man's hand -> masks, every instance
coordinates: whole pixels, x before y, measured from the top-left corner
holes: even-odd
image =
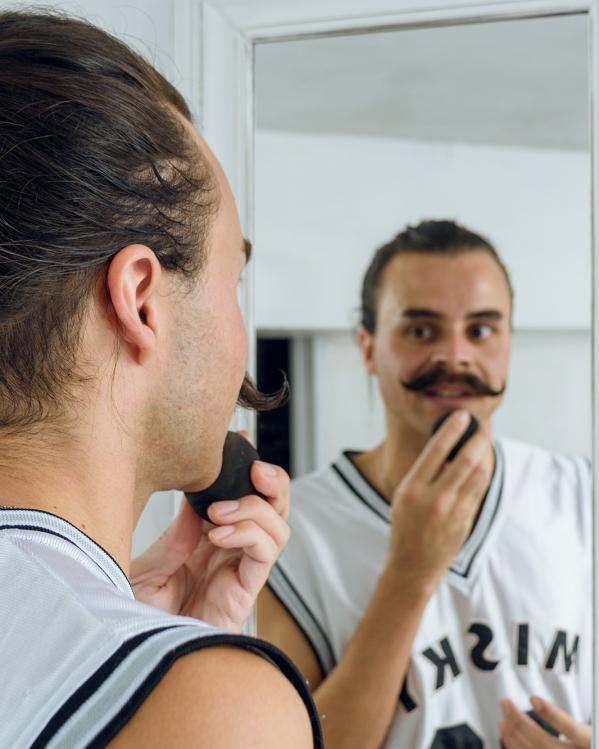
[[[278,556],[289,538],[289,529],[285,521],[289,510],[289,479],[283,469],[256,460],[251,469],[251,480],[256,489],[267,497],[268,502],[252,494],[237,501],[215,502],[210,507],[208,513],[216,527],[200,518],[187,501],[183,501],[179,516],[153,545],[131,564],[131,582],[136,598],[170,613],[191,616],[234,632],[240,631]]]
[[[565,746],[577,749],[590,749],[592,732],[590,726],[578,723],[560,708],[538,697],[533,697],[530,702],[536,714],[563,736],[565,741],[550,735],[535,722],[524,712],[520,710],[509,700],[502,700],[501,705],[504,717],[499,724],[501,739],[506,749],[561,749]]]
[[[488,437],[479,430],[465,445],[452,463],[446,463],[446,459],[452,448],[463,434],[469,422],[469,415],[462,410],[451,415],[436,434],[430,439],[419,457],[394,494],[392,505],[392,532],[391,553],[386,572],[411,580],[415,590],[425,587],[432,592],[442,574],[449,566],[470,532],[482,499],[491,479],[493,468],[493,454]]]

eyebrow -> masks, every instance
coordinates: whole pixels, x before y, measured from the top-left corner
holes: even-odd
[[[504,316],[499,310],[492,309],[483,310],[477,311],[470,313],[466,316],[466,319],[485,319],[498,321],[503,320]]]
[[[402,317],[413,319],[420,319],[424,318],[431,319],[441,319],[444,317],[440,312],[426,308],[408,308],[402,312]],[[503,319],[504,315],[499,310],[493,309],[484,309],[468,313],[465,318],[469,320],[476,319],[482,319],[499,321]]]
[[[252,254],[252,246],[251,242],[247,239],[244,238],[242,248],[242,252],[244,253],[246,260],[246,264],[250,261]]]
[[[425,308],[406,308],[402,313],[402,317],[411,318],[409,319],[428,318],[441,319],[443,316],[439,312]]]

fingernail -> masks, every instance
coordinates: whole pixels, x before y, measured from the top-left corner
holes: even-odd
[[[232,535],[235,531],[235,526],[223,526],[218,528],[214,529],[209,532],[209,535],[211,539],[219,541],[224,539]]]
[[[466,426],[468,423],[469,425],[470,417],[469,413],[463,410],[456,411],[455,419],[457,424],[458,425]]]
[[[219,501],[214,503],[214,512],[220,517],[236,512],[239,508],[240,504],[237,500],[228,500],[226,501]]]
[[[544,705],[543,700],[538,697],[534,696],[529,699],[533,708],[537,711],[538,711],[542,710]]]
[[[271,465],[266,463],[261,462],[259,465],[260,472],[266,477],[276,477],[277,473],[276,469]]]
[[[507,699],[504,699],[500,700],[500,705],[502,712],[504,716],[507,716],[510,711],[511,707],[510,703]]]

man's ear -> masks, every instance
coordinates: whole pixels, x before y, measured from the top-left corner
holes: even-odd
[[[374,335],[368,332],[363,325],[360,325],[357,333],[358,343],[361,351],[364,364],[367,371],[370,374],[377,375],[374,359],[374,350],[375,346],[374,339]]]
[[[121,337],[130,345],[134,357],[142,365],[152,354],[156,346],[157,318],[156,290],[162,273],[161,266],[154,252],[146,246],[137,244],[125,247],[114,256],[109,266],[106,283],[108,303],[112,306]]]

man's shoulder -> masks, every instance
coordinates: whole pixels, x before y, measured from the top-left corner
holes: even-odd
[[[6,543],[0,546],[0,558],[14,547],[19,555],[18,579],[1,591],[0,605],[11,613],[12,633],[1,653],[15,666],[9,692],[16,697],[43,672],[51,675],[38,684],[35,697],[39,704],[28,726],[29,738],[64,735],[66,743],[82,731],[95,731],[99,741],[108,740],[129,723],[147,739],[114,744],[118,747],[164,745],[214,748],[246,745],[233,731],[220,731],[230,742],[217,743],[218,722],[234,720],[220,704],[232,700],[241,716],[252,722],[252,711],[266,720],[268,716],[261,713],[261,706],[269,704],[291,713],[289,720],[309,721],[299,693],[287,676],[286,665],[255,639],[229,634],[200,621],[172,615],[130,599],[81,571],[82,580],[93,583],[88,597],[82,596],[78,587],[70,588],[71,573],[59,575],[44,564],[28,564],[27,554],[17,546]],[[23,722],[31,711],[32,703],[19,704],[16,710],[3,715],[3,731],[15,736],[23,734]],[[256,727],[257,745],[270,747],[268,731],[262,735]],[[51,612],[55,626],[48,629],[38,611]],[[204,741],[208,727],[214,734],[212,743]],[[180,714],[180,707],[187,705],[190,714]],[[10,744],[23,747],[32,741]],[[248,706],[255,699],[260,707]],[[297,719],[297,712],[303,710],[302,719]],[[313,746],[309,743],[291,746]]]
[[[524,490],[528,487],[556,491],[560,494],[576,495],[586,500],[590,497],[591,479],[591,465],[589,459],[581,455],[563,453],[540,446],[511,439],[496,440],[496,446],[503,459],[508,484],[512,491]]]
[[[3,725],[3,736],[12,747],[28,746],[40,736],[49,741],[60,732],[70,738],[82,728],[101,731],[128,713],[138,698],[138,690],[147,690],[169,654],[178,648],[202,647],[217,630],[207,624],[171,615],[137,601],[123,589],[117,588],[101,569],[97,568],[72,545],[45,533],[29,540],[26,530],[22,536],[4,537],[0,544],[0,611],[5,612],[0,622],[7,634],[0,646],[0,653],[11,677],[0,718]],[[37,685],[29,700],[19,700],[19,694],[25,693],[33,682]],[[104,698],[108,703],[98,707]]]
[[[291,485],[296,488],[314,484],[325,484],[329,481],[335,470],[334,467],[339,459],[334,460],[321,467],[298,476],[292,479]]]
[[[291,485],[291,491],[292,499],[301,501],[312,502],[315,504],[321,504],[320,500],[323,497],[331,499],[337,498],[343,490],[343,484],[340,479],[339,474],[336,467],[340,459],[329,463],[323,467],[297,477],[292,480]]]
[[[265,659],[243,649],[223,646],[205,649],[179,658],[148,696],[136,713],[109,745],[114,749],[161,744],[198,749],[256,745],[266,748],[280,746],[281,737],[285,736],[285,745],[293,749],[313,747],[312,730],[308,714],[298,693],[278,669]]]
[[[312,532],[316,526],[322,530],[338,527],[341,517],[349,521],[363,522],[362,514],[372,512],[366,508],[361,498],[364,490],[369,493],[373,491],[370,487],[364,488],[365,481],[354,465],[348,453],[344,451],[333,461],[321,468],[293,479],[291,483],[291,508],[289,523],[293,531],[298,531],[302,528],[307,532]]]
[[[590,466],[590,461],[586,455],[562,452],[538,445],[510,438],[499,438],[495,444],[502,452],[506,462],[529,467],[534,464],[540,468],[550,467],[557,471],[564,470],[570,470],[574,467]]]

